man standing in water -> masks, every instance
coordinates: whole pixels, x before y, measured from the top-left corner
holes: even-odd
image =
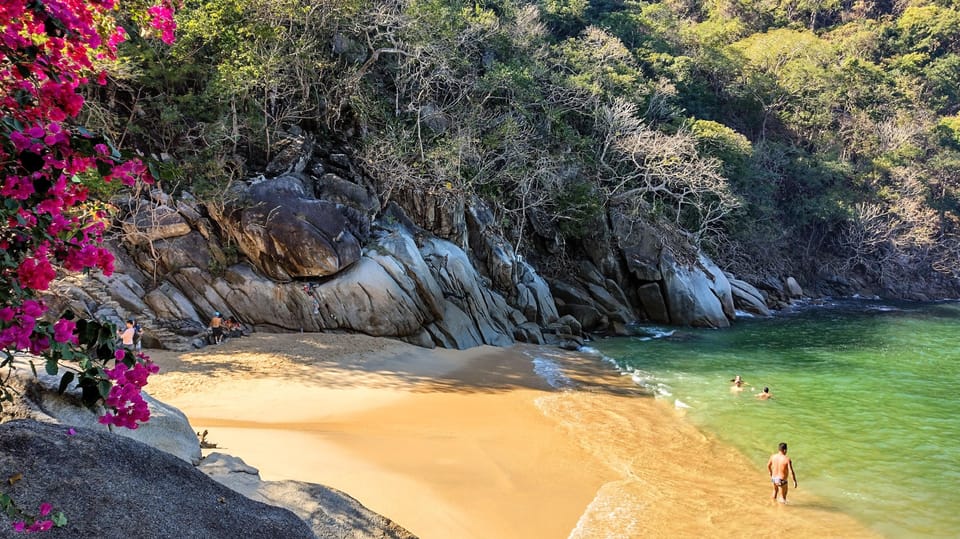
[[[779,492],[782,490],[782,494],[781,503],[786,503],[788,488],[787,472],[789,471],[794,483],[794,487],[797,488],[797,482],[791,459],[786,455],[787,451],[787,444],[781,441],[778,453],[773,454],[768,461],[768,469],[774,489],[773,494],[773,499],[777,500]]]

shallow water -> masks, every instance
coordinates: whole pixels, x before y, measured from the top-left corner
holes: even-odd
[[[960,385],[960,304],[919,305],[850,300],[796,311],[768,319],[743,319],[727,331],[649,328],[649,336],[601,340],[595,348],[613,359],[637,381],[686,411],[687,417],[704,430],[739,449],[761,469],[780,441],[788,442],[801,489],[809,489],[887,538],[956,537],[960,526]],[[742,393],[730,392],[730,379],[738,373],[751,385]],[[763,402],[753,396],[768,385],[775,398]]]

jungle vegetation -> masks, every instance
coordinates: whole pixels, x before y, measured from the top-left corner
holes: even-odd
[[[116,140],[155,157],[163,183],[211,197],[226,183],[256,171],[270,159],[275,143],[292,128],[342,140],[386,197],[410,188],[461,201],[479,195],[492,203],[504,232],[522,251],[533,248],[526,221],[535,215],[554,223],[569,250],[590,234],[591,223],[613,211],[674,226],[726,268],[746,277],[786,271],[856,275],[880,285],[925,274],[960,277],[960,3],[952,0],[592,0],[186,0],[177,15],[178,34],[175,46],[163,49],[146,40],[131,39],[108,85],[91,90],[96,102],[86,121],[108,130]]]

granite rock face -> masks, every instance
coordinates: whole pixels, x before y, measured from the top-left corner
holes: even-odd
[[[576,319],[581,337],[592,333],[627,334],[635,321],[724,328],[736,315],[733,289],[726,275],[675,230],[645,223],[614,208],[584,225],[588,234],[575,245],[567,245],[548,214],[532,209],[527,216],[531,239],[514,244],[503,236],[502,225],[486,202],[476,197],[458,198],[454,191],[410,188],[378,195],[375,181],[354,164],[346,151],[300,133],[282,141],[264,176],[234,183],[221,199],[201,203],[188,193],[168,194],[156,189],[147,197],[123,200],[124,240],[110,246],[118,256],[115,275],[76,276],[57,282],[47,299],[55,312],[69,309],[120,324],[130,318],[143,324],[145,345],[184,350],[205,346],[205,329],[214,312],[237,319],[253,330],[280,332],[343,330],[402,339],[422,346],[467,347],[483,344],[506,345],[517,339],[535,342],[567,341],[556,322],[565,315]],[[767,297],[751,296],[752,310],[763,312]],[[541,268],[551,268],[547,279]]]
[[[254,182],[235,192],[236,197],[221,208],[210,205],[208,209],[227,237],[231,239],[242,253],[265,275],[277,280],[285,281],[295,278],[322,277],[338,273],[359,260],[363,225],[358,226],[350,220],[357,213],[347,211],[347,207],[332,202],[316,199],[305,191],[302,180],[292,174]]]

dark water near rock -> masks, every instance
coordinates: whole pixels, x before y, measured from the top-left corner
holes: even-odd
[[[817,307],[803,308],[768,319],[744,319],[727,331],[649,328],[651,336],[601,340],[595,348],[632,373],[635,379],[686,410],[689,418],[702,428],[741,450],[764,471],[767,458],[781,440],[789,443],[801,488],[810,489],[888,538],[960,537],[960,303],[910,304],[845,299]],[[751,385],[742,393],[730,392],[730,379],[738,373]],[[753,396],[767,385],[775,398],[761,402]]]

